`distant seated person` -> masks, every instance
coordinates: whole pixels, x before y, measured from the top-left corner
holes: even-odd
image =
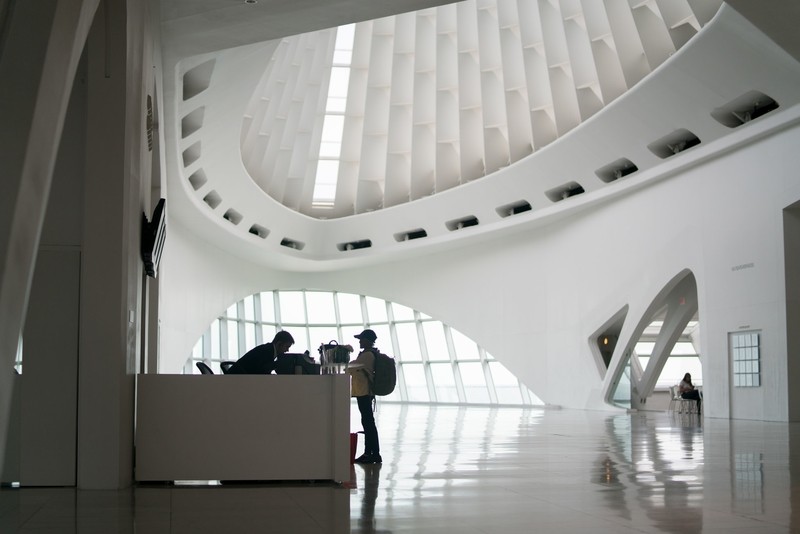
[[[686,373],[683,379],[679,385],[679,393],[683,399],[696,400],[697,404],[697,413],[701,413],[701,408],[702,396],[700,391],[696,389],[692,383],[692,381],[690,373]]]
[[[249,351],[233,364],[226,374],[271,374],[275,369],[278,356],[286,353],[294,343],[293,337],[286,331],[279,331],[274,337],[272,342],[260,345]]]

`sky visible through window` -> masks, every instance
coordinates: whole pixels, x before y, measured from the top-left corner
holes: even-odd
[[[339,170],[339,164],[344,126],[347,96],[348,92],[355,30],[355,24],[350,24],[337,29],[325,114],[322,130],[321,141],[312,201],[313,207],[332,207],[335,201]]]
[[[263,292],[250,296],[232,305],[212,323],[196,344],[184,371],[197,374],[196,362],[204,362],[219,374],[221,361],[234,361],[256,345],[270,341],[277,330],[288,330],[296,340],[291,352],[310,351],[311,356],[319,360],[318,346],[333,340],[358,347],[353,336],[368,327],[376,331],[378,338],[376,345],[381,351],[394,357],[398,365],[398,386],[393,394],[384,398],[389,401],[439,403],[528,405],[542,405],[541,401],[497,360],[465,335],[433,318],[403,305],[368,296],[334,292],[298,290]]]

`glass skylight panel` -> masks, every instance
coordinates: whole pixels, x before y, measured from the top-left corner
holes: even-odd
[[[352,55],[355,31],[355,23],[338,27],[337,31],[333,61],[334,65],[350,65],[352,61]]]
[[[322,138],[319,156],[324,157],[339,158],[341,147],[342,135],[344,124],[344,116],[340,115],[326,115],[323,125],[322,134]],[[330,178],[323,173],[322,176],[318,170],[317,177]],[[318,163],[332,163],[323,160]],[[338,163],[337,161],[336,169],[338,172]],[[333,181],[335,184],[335,176]]]
[[[312,196],[312,205],[316,207],[332,207],[335,201],[343,132],[349,85],[355,28],[355,23],[337,28],[336,39],[328,88],[325,115],[323,121],[319,158]]]

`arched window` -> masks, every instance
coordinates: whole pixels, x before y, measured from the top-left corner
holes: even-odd
[[[212,323],[196,344],[185,368],[185,373],[197,373],[196,362],[204,362],[219,374],[221,361],[234,361],[256,345],[270,341],[278,330],[289,330],[297,342],[292,350],[307,350],[318,360],[318,346],[331,340],[356,345],[353,336],[368,326],[378,334],[376,346],[383,352],[395,357],[398,365],[398,386],[393,394],[384,398],[389,401],[435,403],[541,405],[541,401],[498,361],[473,341],[455,329],[423,313],[399,304],[368,296],[336,292],[302,290],[282,291],[258,292],[232,305]]]

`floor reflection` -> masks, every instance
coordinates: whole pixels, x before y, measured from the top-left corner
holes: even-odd
[[[800,529],[795,511],[800,500],[800,424],[792,424],[672,417],[664,413],[619,413],[509,408],[379,404],[376,416],[381,437],[383,466],[352,466],[352,483],[343,486],[315,483],[170,486],[141,486],[122,491],[79,491],[56,488],[0,489],[0,532],[105,533],[315,533],[515,533],[537,531],[610,533],[633,532],[700,533],[786,533]]]

